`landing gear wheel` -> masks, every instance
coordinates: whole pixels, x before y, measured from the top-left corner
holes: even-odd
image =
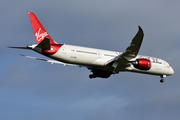
[[[89,77],[90,79],[94,78],[94,75],[90,74]]]
[[[164,81],[164,79],[161,79],[160,82],[163,83]]]

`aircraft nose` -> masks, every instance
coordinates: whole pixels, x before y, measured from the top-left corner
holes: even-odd
[[[174,71],[172,67],[171,66],[170,74],[173,75],[174,73]]]

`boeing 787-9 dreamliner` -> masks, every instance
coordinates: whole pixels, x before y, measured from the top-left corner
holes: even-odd
[[[164,82],[164,78],[167,76],[174,74],[174,72],[171,66],[165,61],[154,57],[138,55],[138,53],[140,49],[144,34],[142,28],[138,25],[139,29],[137,33],[134,38],[133,38],[131,43],[124,52],[120,52],[104,50],[84,47],[77,46],[64,44],[59,44],[52,40],[52,39],[48,33],[44,28],[37,18],[34,13],[30,12],[28,12],[28,13],[32,27],[35,37],[37,44],[29,45],[26,47],[11,47],[9,48],[29,49],[39,53],[52,59],[44,59],[38,58],[22,55],[22,56],[39,60],[46,61],[52,63],[65,64],[63,65],[82,66],[87,67],[93,73],[89,75],[90,79],[98,77],[103,78],[108,78],[113,74],[117,74],[122,71],[126,71],[140,73],[160,76],[161,78],[160,82]]]

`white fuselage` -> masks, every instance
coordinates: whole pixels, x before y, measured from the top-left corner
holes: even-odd
[[[74,64],[82,66],[86,66],[89,68],[95,68],[93,67],[100,69],[110,69],[113,67],[109,66],[105,66],[106,63],[119,55],[123,53],[121,52],[109,51],[105,50],[90,48],[77,46],[69,45],[62,45],[58,51],[54,54],[52,55],[48,55],[48,57],[52,58],[59,61],[67,63]],[[165,61],[164,60],[152,57],[146,56],[137,55],[136,59],[137,58],[145,58],[151,61],[151,68],[148,70],[141,70],[134,67],[131,63],[127,66],[122,67],[122,66],[117,68],[118,71],[126,71],[142,73],[156,75],[172,75],[174,72],[170,65]],[[34,50],[42,54],[41,50],[35,47],[34,46]]]

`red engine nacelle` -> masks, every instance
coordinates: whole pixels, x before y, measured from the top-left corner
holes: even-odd
[[[137,59],[136,61],[132,62],[133,66],[138,69],[143,70],[149,70],[151,68],[151,64],[150,60],[142,58]]]

